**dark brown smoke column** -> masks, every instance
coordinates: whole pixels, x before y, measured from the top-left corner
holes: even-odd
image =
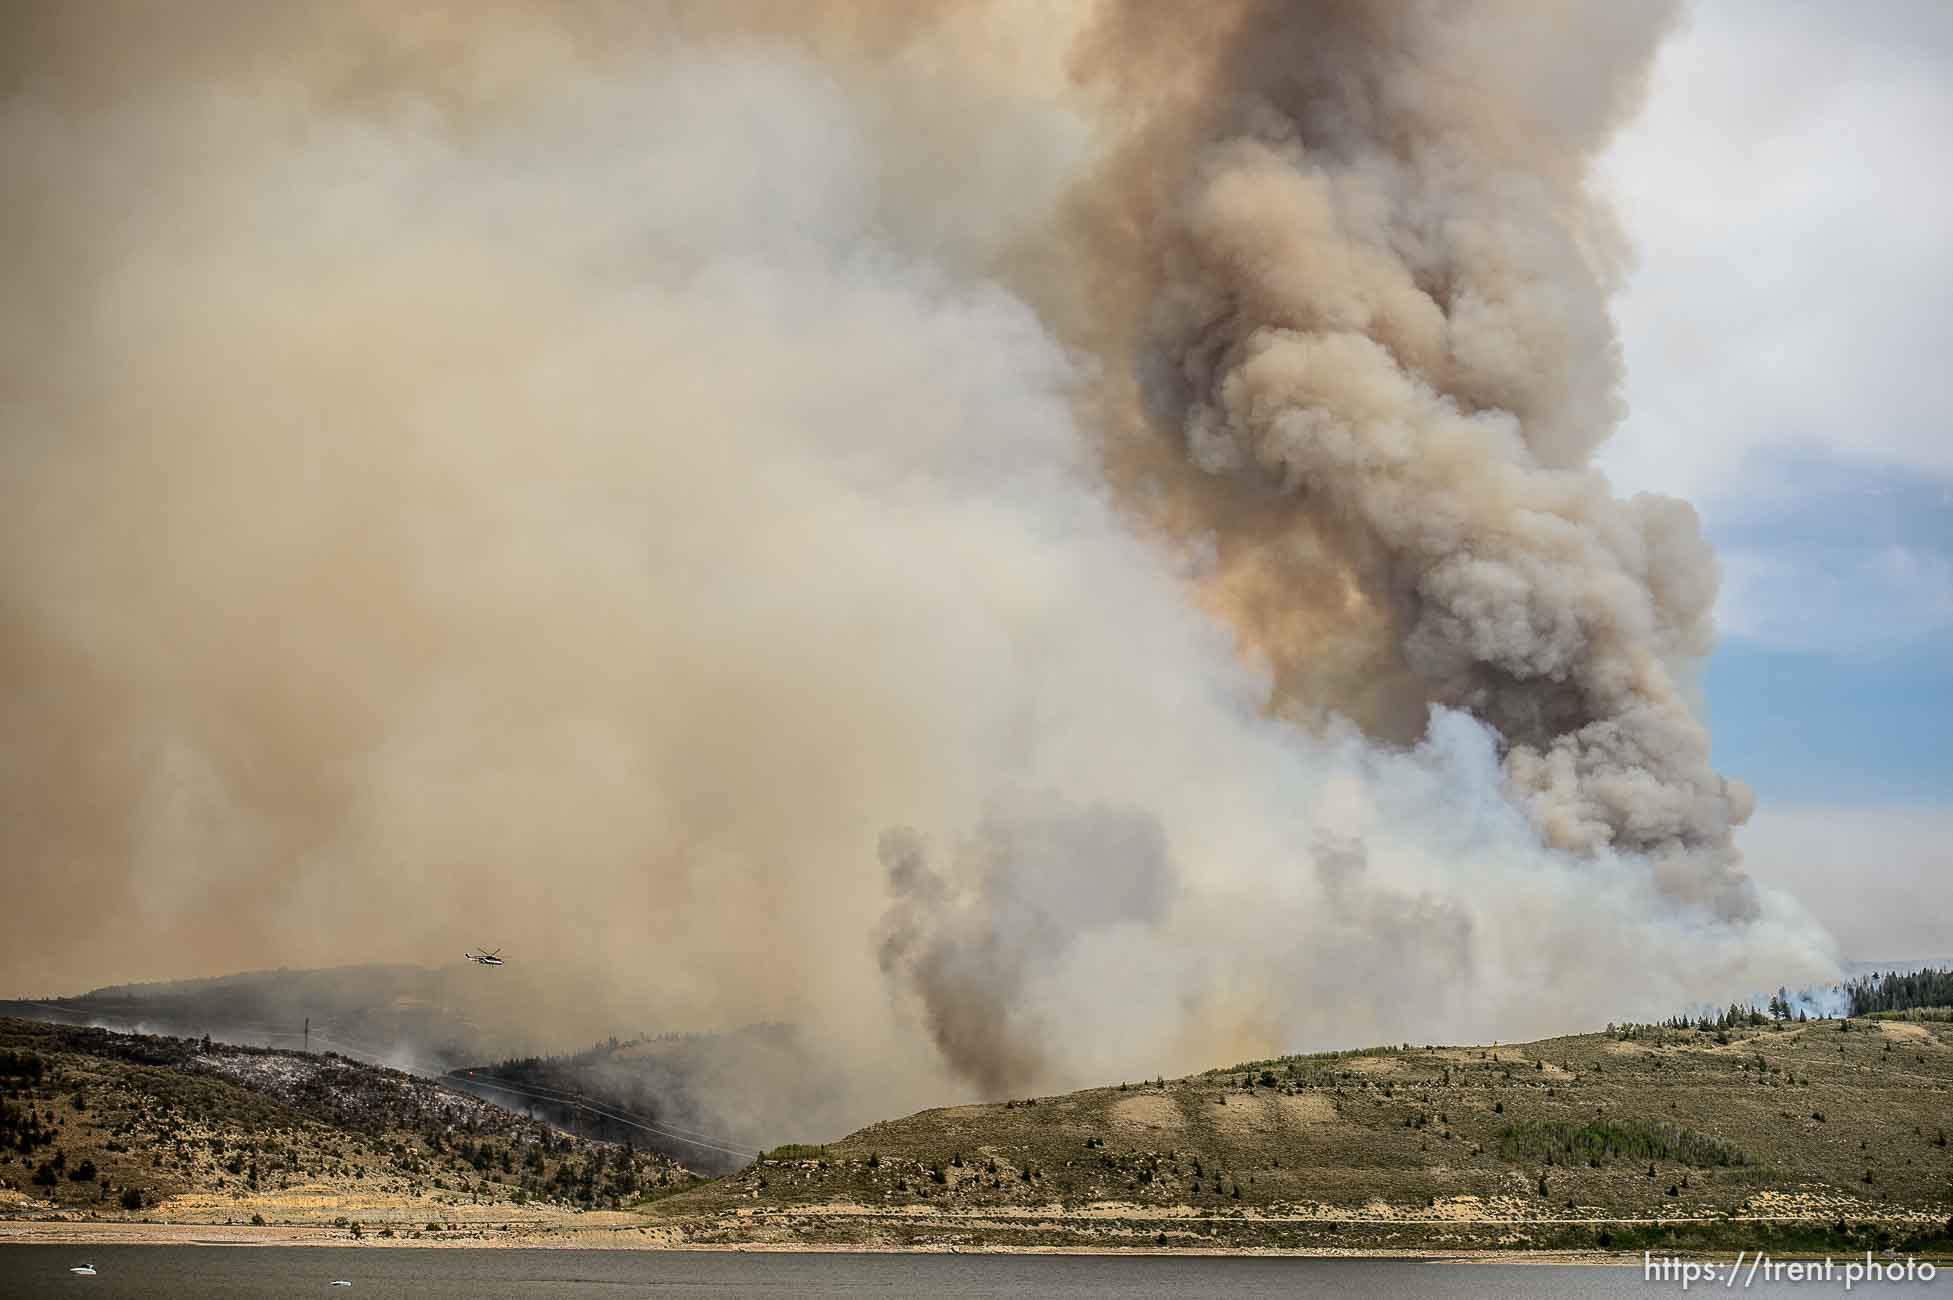
[[[1209,11],[1192,31],[1144,5],[1113,11],[1081,52],[1079,69],[1118,105],[1146,95],[1159,107],[1078,206],[1097,275],[1092,300],[1138,323],[1131,338],[1099,333],[1093,345],[1137,358],[1135,380],[1114,379],[1101,400],[1114,433],[1109,458],[1129,498],[1152,522],[1205,560],[1205,595],[1276,674],[1278,707],[1301,720],[1341,712],[1385,739],[1410,740],[1434,703],[1472,711],[1504,737],[1507,782],[1549,844],[1585,855],[1610,850],[1648,856],[1666,890],[1737,918],[1755,910],[1730,832],[1748,816],[1749,791],[1710,769],[1708,737],[1682,685],[1710,642],[1717,568],[1687,504],[1654,496],[1618,500],[1586,461],[1621,418],[1620,355],[1605,303],[1625,260],[1617,228],[1586,186],[1590,162],[1639,102],[1653,52],[1672,15],[1665,5],[1553,7],[1485,1],[1417,4],[1259,3]],[[1177,71],[1206,48],[1205,79]]]

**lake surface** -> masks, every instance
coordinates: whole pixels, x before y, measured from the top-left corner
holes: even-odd
[[[181,1300],[227,1297],[346,1296],[481,1300],[485,1297],[714,1297],[805,1296],[1052,1297],[1056,1300],[1212,1296],[1236,1300],[1313,1295],[1369,1300],[1461,1296],[1519,1300],[1684,1294],[1679,1278],[1646,1279],[1641,1268],[1325,1259],[1063,1256],[716,1253],[532,1249],[0,1245],[0,1297],[86,1296]],[[1845,1295],[1842,1274],[1831,1283],[1767,1283],[1760,1277],[1725,1290],[1720,1273],[1713,1283],[1695,1281],[1687,1294]],[[1930,1285],[1856,1282],[1854,1295],[1953,1295],[1953,1267]],[[78,1277],[67,1270],[86,1259],[99,1269],[95,1277]]]

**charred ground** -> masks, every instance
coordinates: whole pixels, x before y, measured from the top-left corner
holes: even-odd
[[[592,1210],[613,1210],[688,1186],[696,1180],[684,1166],[629,1145],[581,1139],[416,1076],[338,1058],[0,1018],[0,1204],[15,1217],[159,1218],[171,1221],[334,1224],[397,1235],[419,1235],[490,1222],[551,1219]]]

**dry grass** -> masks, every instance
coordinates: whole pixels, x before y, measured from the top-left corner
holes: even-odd
[[[1113,1128],[1126,1131],[1136,1130],[1159,1133],[1180,1133],[1186,1128],[1186,1121],[1179,1103],[1169,1096],[1156,1093],[1146,1093],[1136,1096],[1120,1098],[1110,1110]]]
[[[1156,1084],[920,1112],[772,1159],[625,1214],[579,1213],[579,1202],[517,1202],[525,1177],[461,1160],[457,1140],[522,1151],[540,1138],[522,1120],[467,1099],[413,1095],[413,1080],[268,1053],[263,1060],[200,1052],[152,1064],[76,1049],[70,1031],[0,1021],[0,1047],[31,1046],[51,1062],[49,1080],[8,1102],[36,1107],[70,1159],[91,1158],[110,1183],[32,1188],[24,1177],[52,1148],[0,1157],[10,1214],[123,1217],[113,1194],[126,1184],[161,1202],[142,1215],[209,1225],[265,1220],[343,1236],[350,1221],[409,1240],[488,1240],[624,1232],[635,1244],[901,1248],[1278,1249],[1356,1250],[1758,1246],[1850,1252],[1870,1246],[1943,1251],[1953,1198],[1953,1149],[1937,1141],[1953,1123],[1953,1023],[1829,1022],[1734,1033],[1727,1043],[1694,1031],[1657,1031],[1629,1040],[1598,1034],[1487,1048],[1388,1049],[1257,1062]],[[597,1146],[565,1142],[532,1181]],[[332,1110],[348,1086],[377,1102]],[[364,1128],[349,1127],[352,1110],[381,1117]],[[1650,1177],[1647,1142],[1666,1143]]]
[[[918,1113],[827,1143],[825,1160],[765,1162],[662,1204],[659,1220],[708,1236],[736,1218],[746,1231],[811,1241],[919,1231],[918,1222],[972,1242],[1109,1229],[1146,1236],[1180,1225],[1259,1225],[1268,1232],[1394,1228],[1419,1241],[1490,1230],[1537,1245],[1543,1232],[1667,1222],[1710,1231],[1757,1220],[1875,1220],[1938,1229],[1953,1206],[1953,1152],[1933,1141],[1953,1121],[1953,1025],[1874,1025],[1861,1021],[1842,1033],[1835,1022],[1738,1032],[1726,1044],[1694,1031],[1666,1031],[1627,1042],[1603,1033],[1491,1048],[1444,1048],[1286,1058],[1149,1085]],[[1656,1160],[1630,1152],[1659,1133],[1679,1138]]]

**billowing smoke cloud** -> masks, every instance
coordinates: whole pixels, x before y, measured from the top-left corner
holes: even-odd
[[[1616,505],[1579,464],[1611,422],[1616,363],[1602,306],[1619,252],[1579,185],[1582,162],[1631,103],[1657,25],[1604,10],[1590,24],[1449,10],[1203,8],[1199,32],[1171,31],[1173,7],[1133,6],[1060,31],[1048,5],[481,6],[404,18],[392,9],[15,7],[0,53],[5,405],[0,407],[1,989],[28,992],[282,964],[449,960],[477,942],[505,949],[505,1014],[544,1048],[611,1033],[790,1020],[852,1077],[831,1109],[777,1121],[814,1136],[974,1083],[993,1092],[1190,1067],[1245,1053],[1366,1038],[1510,1036],[1828,974],[1826,941],[1792,902],[1741,882],[1728,841],[1741,801],[1702,764],[1703,733],[1675,684],[1705,644],[1713,571],[1679,505]]]
[[[1048,319],[1107,361],[1093,411],[1126,506],[1187,555],[1201,594],[1274,678],[1273,711],[1302,725],[1352,717],[1382,742],[1412,741],[1448,709],[1482,720],[1501,763],[1500,784],[1548,847],[1645,880],[1658,894],[1731,921],[1756,921],[1764,908],[1733,841],[1752,804],[1746,786],[1715,773],[1686,681],[1709,644],[1718,568],[1686,503],[1648,496],[1622,502],[1585,461],[1621,417],[1619,356],[1606,306],[1625,256],[1609,214],[1586,191],[1589,163],[1638,103],[1654,48],[1674,11],[1663,4],[1543,16],[1534,7],[1497,1],[1396,6],[1251,0],[1189,15],[1114,5],[1082,40],[1079,67],[1119,115],[1142,123],[1075,197],[1069,249],[1089,270],[1046,298]],[[1401,927],[1415,933],[1431,978],[1469,982],[1488,955],[1472,953],[1472,912],[1444,894],[1375,892],[1364,880],[1370,845],[1318,836],[1316,907],[1380,943]],[[913,973],[939,1039],[1001,986],[986,974],[945,989],[945,963],[994,946],[975,917],[953,913],[957,938]],[[988,1041],[1000,1021],[984,1014],[986,1033],[963,1043],[994,1062],[1013,1059]]]
[[[1585,188],[1588,164],[1636,101],[1667,8],[1652,4],[1542,17],[1535,6],[1500,3],[1392,6],[1275,3],[1247,5],[1216,59],[1200,128],[1172,121],[1164,146],[1142,143],[1164,205],[1141,248],[1152,283],[1142,374],[1147,413],[1204,479],[1175,524],[1217,548],[1219,602],[1241,601],[1246,628],[1303,708],[1348,707],[1311,674],[1325,622],[1356,606],[1371,629],[1359,668],[1391,680],[1384,713],[1368,720],[1388,733],[1436,702],[1483,717],[1503,739],[1507,779],[1550,844],[1585,855],[1607,846],[1650,857],[1666,888],[1732,916],[1754,916],[1757,901],[1737,867],[1731,830],[1749,814],[1749,792],[1710,769],[1707,738],[1677,680],[1708,647],[1717,569],[1686,504],[1647,496],[1623,503],[1583,462],[1619,419],[1619,359],[1604,299],[1618,277],[1618,236]],[[1327,603],[1333,613],[1303,620],[1297,610]]]

